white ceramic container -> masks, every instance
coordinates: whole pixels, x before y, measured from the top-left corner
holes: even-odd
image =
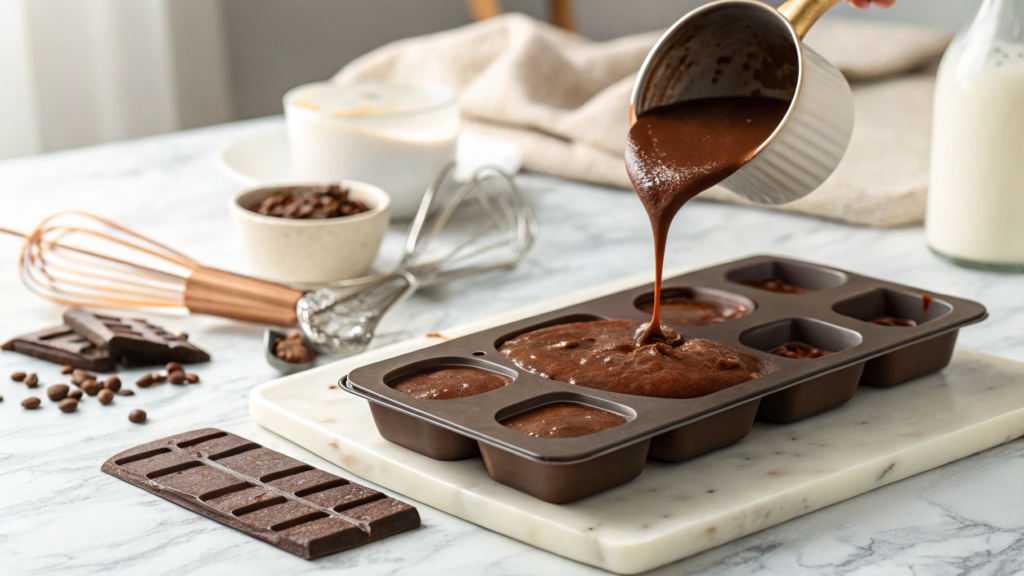
[[[358,277],[367,271],[375,258],[389,223],[390,198],[383,190],[370,184],[345,180],[341,185],[350,190],[351,197],[366,204],[371,210],[356,215],[323,219],[290,219],[259,214],[251,209],[282,188],[300,186],[314,186],[318,183],[294,183],[246,189],[235,195],[230,205],[233,222],[243,245],[250,273],[256,277],[281,283],[319,283]]]
[[[459,114],[454,92],[441,85],[409,85],[374,82],[340,85],[321,83],[307,84],[291,90],[283,97],[292,165],[298,180],[322,181],[355,180],[370,183],[387,189],[392,198],[392,215],[400,220],[414,216],[425,190],[445,165],[455,159],[459,122]]]

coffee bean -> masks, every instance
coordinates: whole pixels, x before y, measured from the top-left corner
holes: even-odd
[[[154,372],[150,375],[152,375],[154,383],[161,383],[167,381],[168,378],[167,375],[158,373],[159,372]]]
[[[154,381],[152,373],[142,376],[136,383],[140,388],[144,388],[148,387],[152,385]]]
[[[38,378],[36,374],[32,373],[25,377],[24,382],[29,388],[36,388],[38,385]]]
[[[177,362],[169,362],[166,366],[166,370],[169,374],[176,371],[183,371],[182,365]]]
[[[190,383],[195,384],[199,382],[199,378],[198,375],[192,374],[186,374],[185,379]]]
[[[60,373],[64,375],[71,374],[74,370],[73,366],[69,365],[64,365]]]
[[[22,401],[21,405],[27,409],[36,409],[40,407],[41,401],[38,397],[29,397]]]
[[[117,394],[123,396],[130,396],[134,395],[134,391],[127,389],[122,389],[124,390],[120,390]]]
[[[55,401],[60,401],[67,397],[69,392],[69,386],[62,384],[56,384],[47,388],[47,394],[50,400]]]
[[[68,394],[67,398],[72,398],[78,400],[82,398],[83,393],[81,389],[77,389],[71,390]]]
[[[138,409],[132,411],[129,415],[129,420],[134,423],[141,423],[145,421],[147,417],[147,415],[145,411]]]
[[[78,405],[78,399],[68,397],[60,401],[58,407],[62,412],[69,413],[73,412],[77,409]]]
[[[3,402],[3,397],[4,396],[0,395],[0,402]]]
[[[104,389],[102,384],[91,378],[84,381],[80,386],[83,391],[87,394],[91,396],[96,396],[100,391]]]
[[[22,372],[16,372],[11,374],[11,379],[16,382],[23,382],[26,378],[26,373]]]
[[[178,370],[170,373],[168,377],[169,382],[176,385],[180,385],[186,383],[186,377],[183,371]]]
[[[122,384],[120,379],[116,376],[111,376],[106,379],[104,386],[105,388],[112,391],[112,392],[116,392],[121,389]]]
[[[73,370],[71,380],[73,384],[80,385],[86,380],[93,377],[92,373],[86,370],[78,369]]]
[[[110,404],[114,398],[114,392],[108,389],[102,389],[97,393],[97,398],[101,404],[106,405]]]

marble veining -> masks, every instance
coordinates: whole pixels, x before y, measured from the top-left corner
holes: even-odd
[[[278,376],[261,358],[260,339],[264,327],[209,318],[151,315],[172,330],[186,330],[215,360],[195,369],[204,381],[195,387],[155,386],[105,407],[87,400],[76,414],[62,415],[47,399],[39,412],[24,411],[19,404],[29,391],[10,382],[6,375],[17,370],[38,371],[45,385],[60,381],[56,366],[8,352],[0,358],[0,574],[251,574],[255,573],[448,574],[597,574],[601,571],[543,551],[421,504],[424,527],[416,532],[308,563],[101,474],[99,464],[120,450],[189,429],[222,426],[350,478],[351,474],[252,423],[246,399],[254,387]],[[1024,571],[1024,489],[1024,442],[1017,440],[753,534],[657,570],[652,574],[955,574],[959,573],[1012,574]],[[26,230],[57,209],[85,209],[126,223],[213,266],[244,273],[240,245],[230,226],[227,203],[238,187],[217,171],[217,150],[239,138],[282,127],[281,118],[267,118],[126,142],[0,162],[0,226]],[[383,322],[375,347],[490,317],[524,305],[652,270],[650,226],[634,194],[525,173],[517,179],[539,216],[538,246],[518,268],[422,292],[395,307]],[[992,317],[961,332],[962,346],[1024,361],[1024,303],[1021,299],[1021,277],[965,270],[943,263],[926,251],[922,229],[876,230],[748,208],[696,202],[682,210],[669,237],[668,268],[687,269],[764,252],[828,263],[860,273],[982,301]],[[0,235],[0,339],[58,322],[63,308],[29,295],[16,280],[18,240]],[[405,226],[399,222],[390,228],[376,266],[384,270],[397,258]],[[128,411],[145,408],[151,419],[142,427],[127,422]],[[142,371],[124,371],[121,378],[133,383]]]

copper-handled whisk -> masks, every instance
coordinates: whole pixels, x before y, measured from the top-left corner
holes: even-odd
[[[293,325],[297,322],[296,305],[304,292],[268,282],[203,266],[191,258],[169,247],[104,218],[84,212],[67,211],[51,215],[27,235],[0,227],[1,232],[24,237],[18,268],[22,282],[33,293],[60,304],[101,308],[185,308],[192,312],[277,325]]]
[[[398,267],[392,272],[339,282],[308,292],[204,266],[186,255],[102,217],[82,212],[62,212],[48,217],[27,235],[0,227],[0,231],[25,238],[19,261],[19,273],[25,286],[35,294],[60,304],[99,308],[175,308],[229,318],[279,325],[299,325],[310,343],[323,353],[350,355],[362,351],[369,344],[381,316],[398,301],[417,290],[478,273],[513,266],[532,247],[537,225],[529,205],[508,176],[496,168],[484,166],[463,177],[449,164],[428,188],[410,229]]]

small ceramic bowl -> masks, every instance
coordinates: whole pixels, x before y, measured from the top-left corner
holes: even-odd
[[[282,188],[319,185],[315,183],[294,183],[262,186],[241,191],[232,199],[230,207],[236,231],[240,234],[250,272],[256,277],[282,283],[319,283],[352,278],[362,275],[367,271],[375,258],[389,223],[390,197],[377,186],[355,181],[344,181],[341,186],[348,189],[352,198],[366,204],[371,210],[356,215],[322,219],[291,219],[258,214],[251,209]]]

